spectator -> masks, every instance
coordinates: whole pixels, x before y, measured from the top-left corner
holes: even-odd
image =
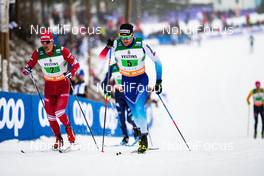
[[[86,96],[87,89],[87,85],[85,83],[84,79],[85,75],[83,70],[80,70],[78,74],[77,75],[77,82],[75,83],[74,90],[74,94],[78,96],[83,97],[85,98]]]

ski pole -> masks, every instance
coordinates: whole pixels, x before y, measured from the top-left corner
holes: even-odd
[[[153,146],[152,138],[150,132],[149,125],[147,125],[148,136],[150,141],[151,146]],[[151,113],[151,118],[153,118],[153,111],[151,105],[149,105],[150,111],[151,109],[150,115]]]
[[[105,104],[104,120],[103,125],[103,131],[102,146],[102,150],[100,151],[104,152],[104,145],[105,131],[106,119],[108,104],[109,100],[108,102],[108,97],[106,97]],[[106,87],[108,87],[109,82],[110,78],[110,71],[111,55],[112,49],[110,49],[109,58],[108,66],[107,81]]]
[[[95,144],[97,149],[99,150],[99,148],[95,139],[91,128],[90,125],[89,125],[85,115],[81,106],[78,98],[77,95],[74,94],[75,99],[77,102],[81,111],[86,124],[89,130]],[[70,80],[69,80],[72,91],[74,92],[74,89],[72,84]]]
[[[148,129],[148,135],[150,142],[151,146],[153,146],[152,138],[148,127],[147,131]]]
[[[35,82],[35,80],[32,73],[30,73],[30,77],[38,93],[39,98],[43,106],[44,110],[45,110],[44,102],[43,101],[38,87]]]
[[[181,132],[178,127],[176,123],[172,117],[172,116],[169,111],[167,107],[163,101],[163,100],[159,94],[158,96],[161,101],[169,116],[173,122],[173,123],[178,131],[181,137],[189,150],[190,151],[191,151],[188,144],[187,143]]]
[[[45,112],[47,113],[45,108],[44,103],[41,96],[39,89],[36,83],[32,73],[29,74],[31,75],[29,75],[36,89],[40,100],[43,106]],[[34,130],[32,130],[33,136],[34,134]]]

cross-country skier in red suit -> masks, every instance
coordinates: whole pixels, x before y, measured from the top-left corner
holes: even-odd
[[[53,146],[53,149],[58,149],[63,146],[63,140],[58,122],[56,121],[59,119],[65,127],[68,137],[70,143],[75,143],[75,136],[69,121],[68,116],[64,113],[68,102],[70,87],[70,78],[75,75],[80,66],[76,59],[67,48],[57,45],[53,44],[53,36],[51,32],[46,31],[45,33],[42,33],[40,39],[42,46],[34,51],[31,58],[27,63],[26,67],[23,69],[22,73],[25,75],[29,75],[32,71],[33,67],[38,63],[40,65],[44,75],[45,82],[44,97],[45,110],[46,110],[49,123],[56,138],[56,142]],[[68,64],[71,65],[71,71],[68,70]]]

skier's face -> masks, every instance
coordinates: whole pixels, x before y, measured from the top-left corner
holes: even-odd
[[[256,88],[259,89],[261,85],[259,84],[261,83],[256,83]]]
[[[51,52],[53,48],[53,42],[49,41],[45,41],[41,42],[41,43],[46,53],[47,52]]]
[[[133,35],[132,34],[128,36],[121,36],[123,35],[119,36],[124,46],[129,46],[133,41]]]

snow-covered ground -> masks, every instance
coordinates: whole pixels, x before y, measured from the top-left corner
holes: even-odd
[[[137,147],[117,147],[111,146],[119,143],[121,139],[106,137],[106,145],[104,153],[97,151],[90,136],[78,136],[78,140],[81,146],[81,150],[62,154],[47,150],[54,138],[44,138],[34,141],[21,142],[13,140],[0,143],[0,175],[73,175],[133,175],[186,175],[221,176],[225,175],[244,176],[250,175],[259,176],[263,175],[264,149],[264,139],[252,140],[253,119],[250,115],[250,136],[247,137],[248,108],[246,102],[246,97],[256,80],[264,81],[263,67],[264,63],[263,52],[264,35],[260,34],[256,36],[256,46],[254,54],[250,54],[248,36],[242,36],[223,39],[206,41],[199,47],[195,45],[169,46],[155,46],[156,50],[162,60],[164,73],[163,77],[164,91],[167,95],[169,108],[192,150],[190,153],[186,147],[161,104],[155,111],[155,121],[153,127],[150,131],[154,148],[159,146],[159,150],[151,151],[141,155],[130,153]],[[146,62],[150,68],[148,72],[152,74],[153,63]],[[101,146],[101,137],[96,137],[97,141]],[[151,76],[152,85],[156,77]],[[121,150],[121,155],[115,155]],[[21,154],[20,149],[26,152]]]

